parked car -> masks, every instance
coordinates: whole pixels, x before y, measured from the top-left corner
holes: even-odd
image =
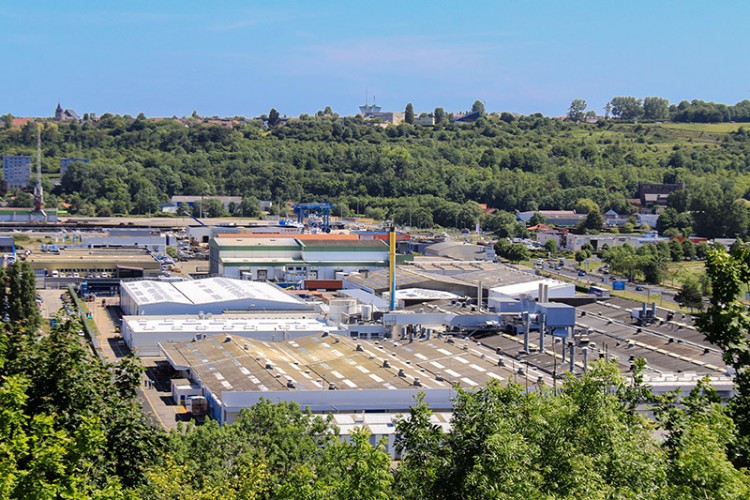
[[[578,276],[586,276],[586,271],[582,270],[579,270],[578,272]]]

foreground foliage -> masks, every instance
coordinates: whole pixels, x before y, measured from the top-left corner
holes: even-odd
[[[746,305],[742,301],[742,295],[750,289],[750,248],[746,244],[733,246],[731,253],[721,248],[709,250],[706,266],[706,273],[711,277],[712,291],[711,303],[707,311],[700,316],[697,325],[705,334],[707,339],[722,349],[725,363],[734,369],[735,384],[737,393],[730,406],[731,412],[738,429],[739,440],[732,448],[733,460],[739,465],[746,467],[750,466],[750,314]]]
[[[292,498],[296,499],[459,498],[750,498],[750,476],[730,461],[727,450],[737,450],[737,428],[706,381],[688,396],[669,395],[655,402],[652,420],[641,415],[645,401],[652,399],[641,381],[642,363],[637,363],[632,383],[620,377],[614,364],[598,363],[582,378],[567,378],[557,391],[543,386],[529,393],[513,382],[505,386],[495,382],[480,390],[457,390],[452,430],[448,433],[430,422],[430,410],[421,398],[397,425],[397,447],[403,459],[394,467],[382,444],[373,442],[367,430],[360,429],[343,441],[329,419],[316,416],[292,403],[261,402],[242,412],[234,424],[222,426],[210,421],[200,427],[189,424],[167,433],[150,425],[136,399],[140,369],[136,359],[126,359],[116,365],[106,365],[93,356],[75,333],[80,326],[77,320],[60,318],[61,325],[45,336],[23,324],[3,323],[0,329],[0,498],[64,498],[231,499]]]
[[[514,383],[504,387],[496,382],[477,392],[458,392],[452,432],[446,435],[428,422],[429,409],[420,401],[411,411],[409,420],[399,423],[399,447],[404,451],[403,460],[395,474],[397,491],[408,498],[744,498],[750,495],[750,478],[745,471],[735,469],[726,456],[726,447],[732,441],[733,424],[709,387],[705,383],[684,400],[684,409],[665,401],[658,410],[656,422],[647,419],[632,410],[643,394],[642,388],[626,385],[613,364],[598,364],[582,379],[568,379],[559,395],[545,388],[528,394]],[[667,435],[662,444],[653,433],[661,426]]]

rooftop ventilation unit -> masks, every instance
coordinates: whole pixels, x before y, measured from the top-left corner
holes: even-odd
[[[383,360],[382,367],[385,368],[390,368],[391,365],[390,364],[389,360],[385,359],[387,360]]]
[[[399,369],[398,374],[399,377],[406,377],[406,375],[403,369]]]

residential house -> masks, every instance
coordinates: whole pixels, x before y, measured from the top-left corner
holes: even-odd
[[[678,190],[684,188],[684,183],[670,184],[651,184],[641,183],[639,185],[638,194],[640,201],[641,209],[648,209],[657,206],[666,206],[669,195]]]

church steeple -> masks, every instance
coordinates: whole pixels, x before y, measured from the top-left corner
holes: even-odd
[[[58,101],[57,107],[55,113],[55,120],[57,121],[61,121],[63,117],[63,108],[62,108],[60,103]]]

